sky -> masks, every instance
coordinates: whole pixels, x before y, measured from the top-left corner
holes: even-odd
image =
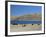
[[[21,16],[27,14],[29,14],[40,13],[42,12],[42,6],[34,6],[30,5],[32,6],[20,5],[10,5],[10,15],[13,16]]]

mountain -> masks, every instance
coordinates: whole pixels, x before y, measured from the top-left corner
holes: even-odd
[[[42,18],[41,19],[41,14],[25,14],[27,15],[20,16],[15,19],[17,20],[41,20]]]

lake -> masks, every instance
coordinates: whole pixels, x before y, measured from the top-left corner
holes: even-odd
[[[25,21],[20,20],[22,21],[18,20],[11,20],[11,24],[15,23],[18,24],[41,24],[43,22],[39,20],[40,21],[33,20],[35,21],[30,20],[32,21],[27,21],[23,20]]]

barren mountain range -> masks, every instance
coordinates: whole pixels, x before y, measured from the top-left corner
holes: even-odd
[[[13,20],[41,20],[42,18],[41,14],[25,14],[27,15],[17,16],[12,16],[10,17],[12,21]]]

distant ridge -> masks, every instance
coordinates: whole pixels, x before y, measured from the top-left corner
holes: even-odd
[[[27,15],[19,16],[20,17],[15,16],[11,16],[11,19],[18,20],[41,20],[42,19],[41,16],[42,18],[41,14],[25,14]]]

